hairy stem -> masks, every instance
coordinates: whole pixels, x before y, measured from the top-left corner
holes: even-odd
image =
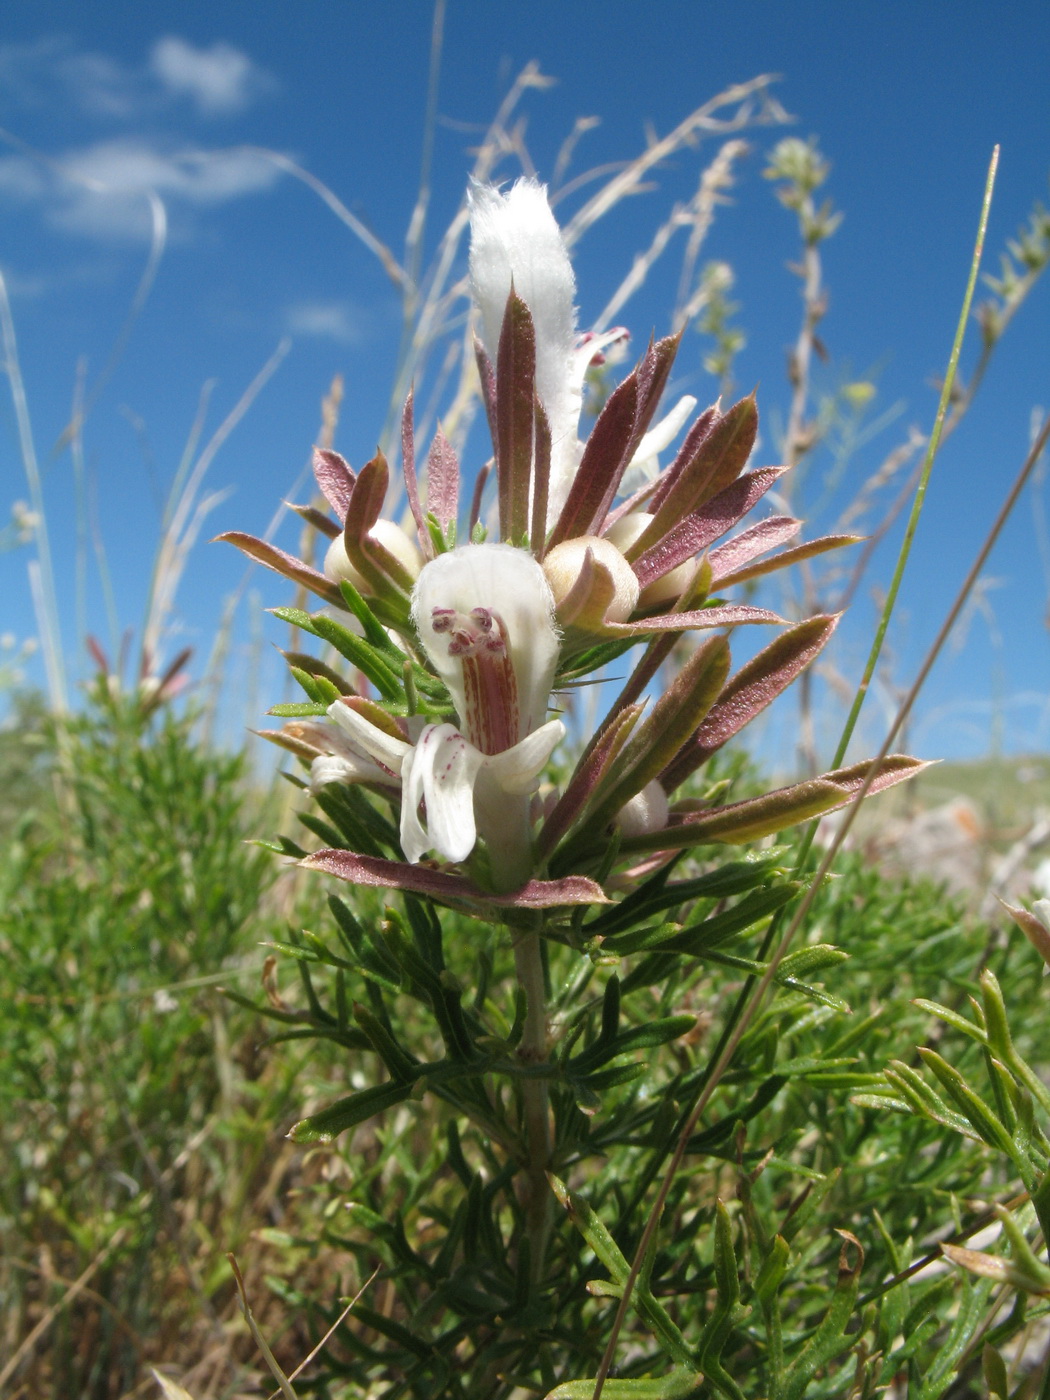
[[[528,1077],[521,1082],[526,1151],[526,1236],[529,1241],[532,1280],[534,1287],[542,1277],[549,1225],[552,1196],[547,1178],[551,1153],[548,1086],[545,1079]],[[547,1052],[547,1034],[544,974],[541,943],[538,932],[521,932],[514,945],[517,977],[526,999],[526,1014],[523,1034],[517,1050],[519,1062],[528,1067],[544,1063]]]

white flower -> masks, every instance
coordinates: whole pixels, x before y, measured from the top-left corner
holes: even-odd
[[[429,850],[454,863],[468,858],[479,836],[486,842],[493,884],[502,889],[517,888],[531,873],[529,797],[565,727],[559,719],[544,722],[559,646],[552,618],[552,598],[541,568],[529,554],[506,545],[466,545],[424,565],[413,596],[413,616],[423,645],[455,702],[460,724],[425,724],[414,744],[385,732],[347,704],[336,702],[327,712],[357,750],[400,778],[402,787],[400,834],[405,857],[415,863]]]

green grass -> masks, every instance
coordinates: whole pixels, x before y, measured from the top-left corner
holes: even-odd
[[[267,941],[287,942],[303,924],[332,940],[322,880],[292,887],[270,855],[244,843],[280,824],[280,803],[255,791],[240,759],[201,749],[188,722],[163,713],[151,721],[107,701],[61,732],[39,723],[31,746],[0,750],[0,762],[20,763],[21,812],[9,822],[0,871],[0,1052],[2,1056],[2,1356],[13,1359],[35,1326],[42,1328],[9,1380],[13,1395],[102,1400],[152,1393],[147,1366],[160,1365],[196,1396],[242,1395],[270,1382],[241,1318],[225,1253],[236,1252],[261,1330],[287,1372],[303,1359],[362,1286],[364,1297],[296,1386],[300,1396],[488,1396],[501,1370],[530,1363],[533,1384],[595,1374],[614,1304],[585,1286],[610,1276],[592,1227],[560,1215],[551,1248],[553,1292],[523,1310],[505,1254],[517,1207],[500,1189],[501,1148],[451,1102],[425,1092],[325,1144],[295,1147],[284,1138],[293,1121],[385,1076],[359,1034],[335,1034],[337,996],[388,1011],[422,1061],[441,1058],[441,1034],[409,984],[377,1001],[374,979],[280,957],[259,993]],[[1020,935],[996,933],[965,915],[933,886],[886,879],[859,857],[849,857],[816,903],[806,941],[833,944],[849,955],[784,989],[748,1033],[675,1182],[648,1285],[658,1306],[695,1348],[712,1331],[727,1267],[741,1295],[718,1337],[725,1394],[766,1395],[776,1346],[785,1394],[837,1397],[910,1374],[915,1395],[982,1395],[977,1328],[989,1316],[993,1342],[1021,1333],[1026,1321],[1008,1307],[990,1316],[988,1286],[952,1270],[880,1292],[885,1280],[1022,1189],[1015,1165],[985,1144],[910,1112],[874,1107],[890,1060],[919,1067],[915,1046],[932,1045],[994,1103],[980,1047],[912,1001],[927,997],[965,1014],[983,968],[994,968],[1009,1007],[1035,1008],[1045,995],[1037,957]],[[690,1031],[644,1052],[644,1077],[601,1089],[602,1112],[592,1119],[563,1104],[559,1171],[629,1259],[640,1228],[636,1194],[657,1166],[669,1126],[653,1113],[663,1087],[680,1096],[702,1068],[741,977],[732,967],[690,958],[661,982],[632,977],[644,953],[621,958],[621,1033],[675,1014],[692,1018]],[[507,937],[452,919],[443,934],[448,967],[467,1003],[488,976],[482,1017],[506,1035],[514,1009]],[[847,1229],[864,1247],[864,1266],[850,1285],[845,1332],[817,1365],[809,1341],[828,1332],[841,1235]],[[665,1370],[644,1315],[631,1313],[621,1349],[621,1377]],[[595,1038],[612,966],[597,964],[576,987],[583,1047]],[[1013,1026],[1017,1051],[1046,1070],[1042,1017],[1030,1011]],[[551,947],[552,986],[563,987],[587,966],[570,948]],[[788,1260],[778,1289],[755,1292],[781,1234]],[[279,1026],[221,996],[223,982],[285,1018]],[[371,896],[353,904],[364,928],[379,929],[385,901]],[[761,925],[724,946],[738,956],[755,956]],[[950,1319],[967,1320],[953,1344]]]

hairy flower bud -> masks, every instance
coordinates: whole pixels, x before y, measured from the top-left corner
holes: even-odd
[[[568,596],[580,576],[589,549],[596,563],[603,565],[611,575],[616,591],[605,613],[605,620],[611,622],[623,622],[629,619],[638,604],[639,596],[639,583],[634,571],[616,546],[609,539],[592,536],[581,536],[561,543],[551,550],[543,559],[543,570],[557,606]]]
[[[396,523],[386,518],[379,518],[371,528],[368,534],[402,565],[414,579],[418,577],[423,564],[423,556],[416,542]],[[350,582],[361,594],[373,592],[372,587],[360,573],[348,557],[343,535],[339,534],[332,540],[327,551],[323,568],[326,577],[337,583],[343,580]]]
[[[626,803],[616,816],[615,823],[625,837],[644,835],[667,827],[669,809],[667,794],[658,780],[653,780]]]

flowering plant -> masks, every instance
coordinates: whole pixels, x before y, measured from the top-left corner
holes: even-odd
[[[276,614],[335,649],[350,673],[301,652],[287,658],[307,700],[272,711],[289,722],[267,736],[309,764],[310,785],[327,820],[306,819],[326,844],[310,853],[284,842],[304,868],[406,895],[407,921],[393,908],[371,929],[342,900],[332,900],[346,954],[309,935],[288,951],[364,981],[370,1004],[321,1014],[311,993],[310,1024],[355,1050],[374,1052],[388,1075],[297,1124],[298,1141],[326,1140],[397,1104],[431,1093],[486,1137],[490,1171],[503,1186],[519,1283],[489,1284],[488,1325],[514,1317],[519,1340],[543,1326],[555,1199],[594,1244],[598,1227],[559,1176],[602,1148],[585,1124],[643,1068],[634,1056],[696,1031],[696,1009],[662,1015],[628,1031],[618,1030],[622,997],[657,983],[672,989],[681,963],[704,958],[750,971],[764,966],[735,947],[797,893],[773,849],[724,862],[719,850],[768,837],[844,804],[872,776],[867,762],[729,802],[726,781],[697,782],[706,764],[813,661],[831,637],[837,618],[821,614],[789,625],[769,609],[729,598],[732,587],[855,540],[837,535],[798,544],[799,520],[775,514],[735,531],[787,468],[749,465],[758,430],[755,397],[699,413],[667,466],[658,462],[696,406],[689,398],[658,418],[680,336],[655,341],[608,398],[584,444],[577,441],[586,368],[625,333],[577,337],[572,267],[541,185],[522,179],[506,195],[484,185],[472,189],[470,271],[478,324],[477,373],[495,451],[476,476],[466,512],[458,456],[439,429],[419,471],[409,396],[400,439],[407,525],[393,519],[391,471],[381,452],[356,473],[335,451],[317,451],[314,474],[333,514],[298,508],[330,542],[322,571],[240,532],[223,537],[323,600],[321,612],[279,608]],[[480,950],[487,927],[513,948],[517,1009],[504,1015],[482,984],[470,1007],[446,962],[444,929],[467,920]],[[592,734],[573,733],[577,761],[568,770],[573,690],[637,647],[633,668]],[[405,992],[432,1012],[443,1054],[427,1061],[395,1026],[387,1000]],[[777,628],[774,639],[731,674],[729,632],[740,625]],[[579,999],[550,1006],[552,948],[564,958]],[[779,977],[821,999],[800,975],[836,957],[808,947]],[[899,754],[883,760],[870,786],[881,789],[918,771],[918,761]],[[690,1360],[643,1289],[646,1314],[678,1367]],[[597,1029],[585,988],[594,974],[606,977]],[[681,880],[671,876],[687,859],[700,863]]]

